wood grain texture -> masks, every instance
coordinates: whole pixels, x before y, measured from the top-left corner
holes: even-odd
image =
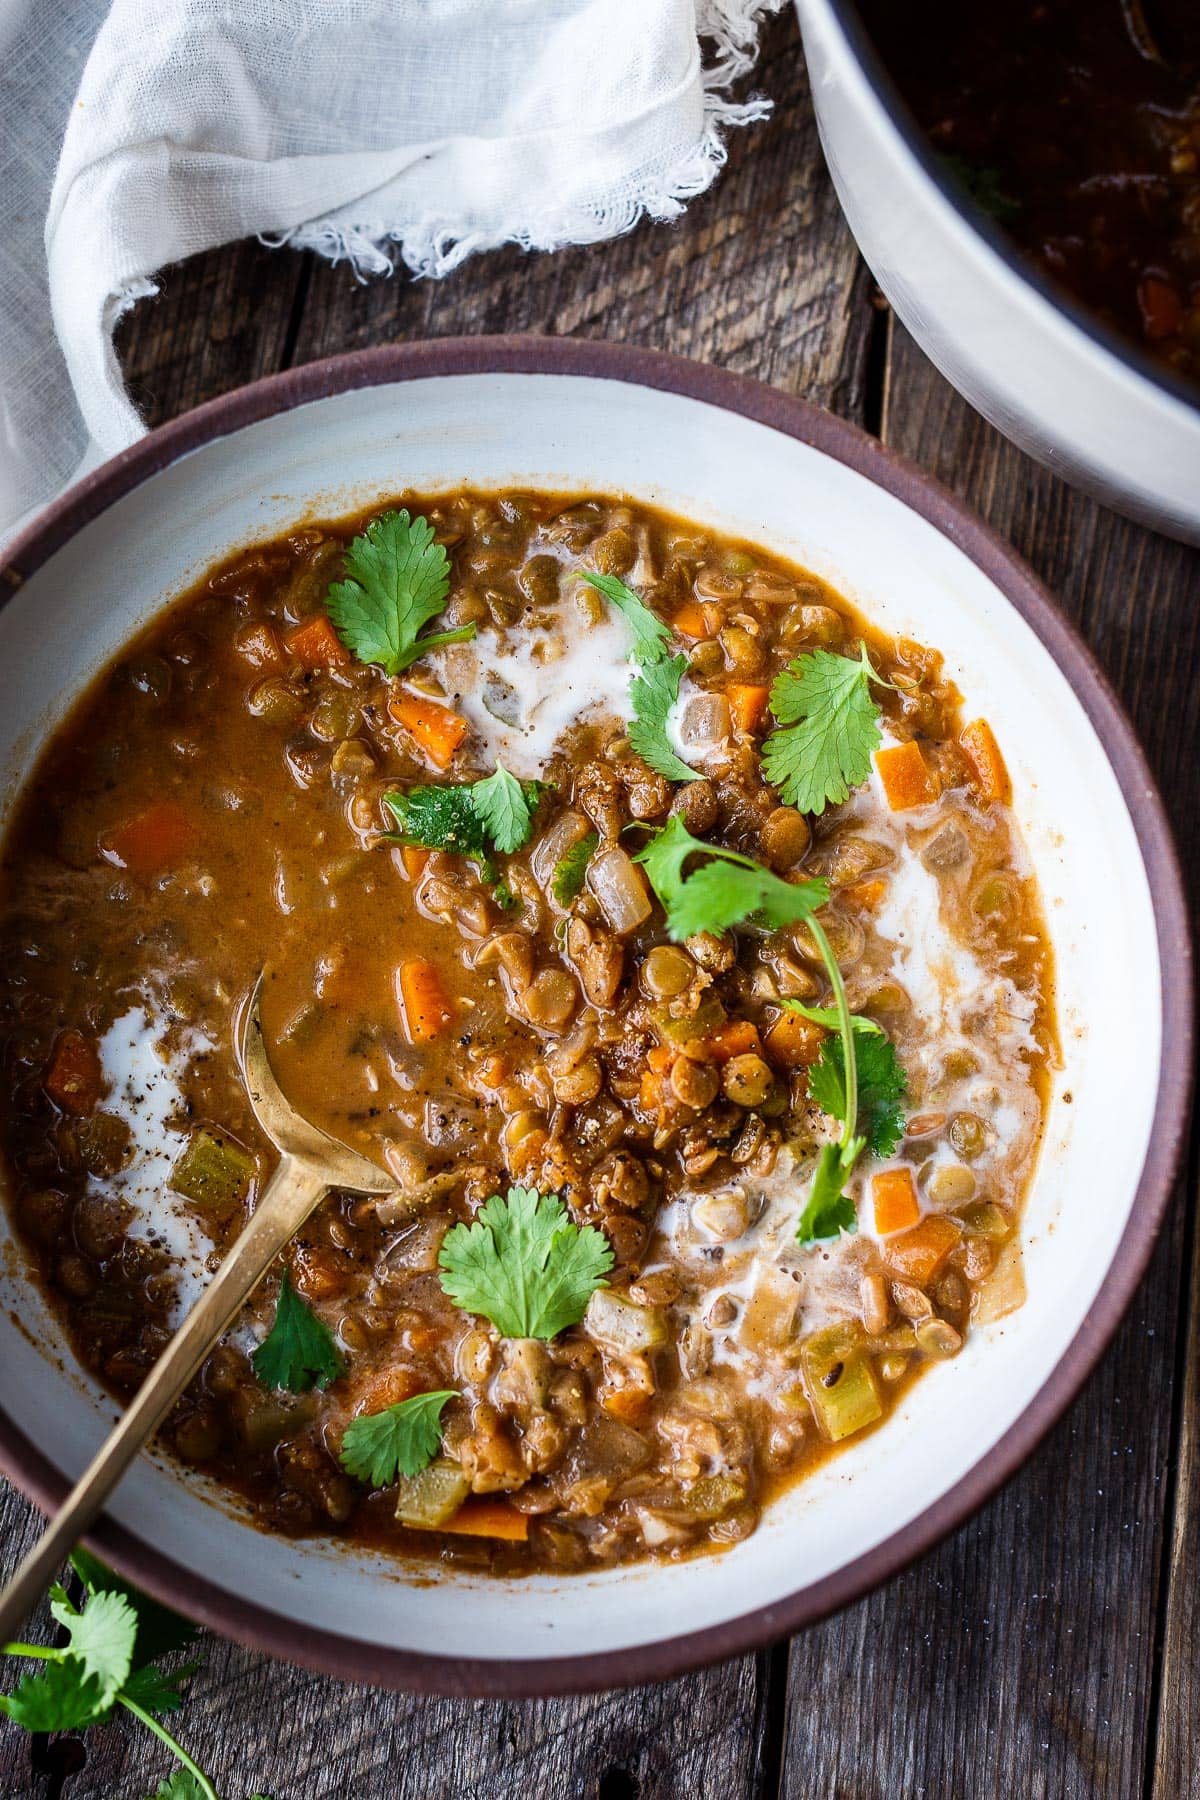
[[[1200,1693],[1197,1532],[1200,1527],[1199,1326],[1195,1307],[1184,1382],[1186,1213],[1181,1196],[1128,1321],[1084,1395],[1023,1472],[978,1518],[887,1589],[783,1648],[657,1687],[563,1701],[516,1704],[427,1700],[351,1688],[213,1641],[179,1726],[231,1800],[259,1786],[279,1800],[441,1800],[441,1796],[544,1800],[884,1800],[994,1795],[1028,1800],[1199,1794],[1193,1726]],[[1128,524],[1056,482],[1000,439],[937,376],[901,331],[886,334],[820,160],[792,14],[769,30],[760,82],[778,102],[773,122],[732,136],[726,174],[676,225],[646,225],[615,243],[535,258],[510,249],[473,261],[447,283],[355,282],[349,270],[245,243],[168,270],[160,299],[138,307],[121,329],[123,362],[150,423],[280,366],[363,345],[424,336],[522,330],[622,339],[724,364],[881,426],[888,441],[929,468],[1023,550],[1088,637],[1133,714],[1174,813],[1188,869],[1200,867],[1200,793],[1195,782],[1200,712],[1191,691],[1200,631],[1200,557]],[[141,1730],[119,1721],[80,1740],[31,1741],[0,1723],[0,1792],[17,1800],[142,1800],[165,1773],[167,1757]],[[11,1491],[0,1494],[0,1530],[8,1563],[32,1528],[30,1509]]]

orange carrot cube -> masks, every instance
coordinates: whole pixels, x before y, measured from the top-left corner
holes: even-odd
[[[59,1032],[44,1082],[45,1091],[56,1105],[66,1112],[81,1116],[92,1113],[99,1098],[103,1082],[100,1060],[95,1045],[78,1030],[69,1029]]]
[[[892,1273],[907,1281],[923,1286],[933,1279],[950,1253],[960,1241],[960,1228],[953,1220],[943,1214],[931,1214],[886,1245],[883,1252],[885,1262]]]
[[[308,670],[344,666],[351,661],[350,653],[339,638],[332,622],[326,614],[320,613],[296,626],[288,635],[286,641],[288,651]]]
[[[100,849],[105,859],[141,879],[149,879],[184,860],[197,844],[199,834],[190,814],[178,803],[165,800],[153,803],[143,811],[122,822],[100,838]]]
[[[882,781],[889,808],[893,810],[903,810],[929,804],[938,798],[938,790],[917,743],[912,740],[904,743],[875,752],[875,762]]]
[[[998,803],[1007,804],[1011,796],[1011,784],[1005,763],[991,728],[986,720],[980,718],[963,729],[959,742],[972,768],[972,784],[983,804]]]
[[[911,1170],[905,1166],[882,1170],[873,1176],[871,1185],[876,1233],[882,1236],[909,1229],[920,1221],[920,1208]]]

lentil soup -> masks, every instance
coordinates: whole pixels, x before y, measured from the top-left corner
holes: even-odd
[[[364,518],[307,526],[229,559],[168,608],[84,694],[27,781],[0,861],[0,1135],[17,1224],[78,1356],[116,1395],[132,1394],[241,1226],[272,1164],[236,1072],[231,1023],[263,966],[265,1031],[281,1086],[300,1112],[393,1172],[393,1196],[326,1200],[198,1375],[162,1433],[179,1458],[226,1482],[272,1530],[326,1534],[502,1571],[584,1568],[727,1545],[750,1533],[773,1492],[885,1417],[924,1366],[958,1353],[971,1326],[1021,1304],[1020,1213],[1040,1140],[1055,1042],[1050,954],[999,748],[984,720],[968,720],[934,650],[877,635],[827,584],[759,548],[620,498],[463,492],[401,499]],[[386,589],[387,630],[366,618]]]

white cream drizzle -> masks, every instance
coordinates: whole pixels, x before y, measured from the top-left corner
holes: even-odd
[[[212,1279],[206,1261],[213,1251],[213,1242],[186,1204],[168,1185],[173,1168],[186,1142],[187,1132],[173,1121],[182,1116],[183,1098],[179,1082],[193,1056],[212,1047],[208,1039],[196,1031],[188,1032],[177,1049],[168,1052],[163,1043],[163,1028],[138,1006],[118,1018],[98,1042],[101,1067],[108,1090],[103,1102],[104,1110],[123,1119],[131,1132],[131,1154],[120,1171],[104,1180],[92,1179],[95,1186],[119,1196],[133,1211],[127,1227],[127,1237],[162,1250],[170,1259],[176,1287],[169,1322],[177,1327]]]

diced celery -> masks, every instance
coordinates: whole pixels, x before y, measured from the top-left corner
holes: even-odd
[[[471,1485],[457,1462],[452,1462],[449,1456],[441,1456],[414,1476],[400,1476],[396,1496],[396,1518],[416,1532],[432,1532],[452,1518],[471,1491]]]
[[[990,1202],[976,1202],[959,1215],[968,1230],[996,1242],[1004,1241],[1012,1232],[1012,1219],[1001,1208]]]
[[[395,1517],[400,1523],[413,1529],[436,1529],[446,1524],[458,1510],[470,1491],[470,1484],[458,1463],[440,1456],[415,1476],[399,1480]]]
[[[245,1199],[257,1167],[255,1158],[240,1146],[205,1127],[198,1127],[192,1133],[173,1169],[169,1186],[218,1222],[226,1220]]]
[[[813,1410],[824,1437],[836,1443],[880,1419],[883,1409],[871,1364],[863,1348],[860,1328],[850,1323],[837,1323],[811,1336],[802,1348],[801,1361]]]
[[[240,1430],[247,1449],[256,1454],[263,1454],[272,1450],[286,1438],[294,1436],[310,1423],[315,1413],[315,1403],[309,1396],[293,1401],[255,1394],[248,1397],[240,1419]]]
[[[604,1347],[620,1353],[640,1352],[662,1346],[667,1340],[666,1316],[661,1309],[644,1307],[605,1287],[594,1292],[589,1301],[583,1322],[586,1333]]]
[[[653,1008],[653,1020],[660,1037],[675,1045],[711,1035],[726,1019],[726,1010],[719,1000],[711,996],[699,1002],[694,1010],[681,1017],[674,1016],[666,1004]]]
[[[682,1506],[692,1519],[708,1521],[722,1518],[746,1498],[745,1483],[729,1475],[712,1475],[700,1478],[688,1487],[683,1495]]]

